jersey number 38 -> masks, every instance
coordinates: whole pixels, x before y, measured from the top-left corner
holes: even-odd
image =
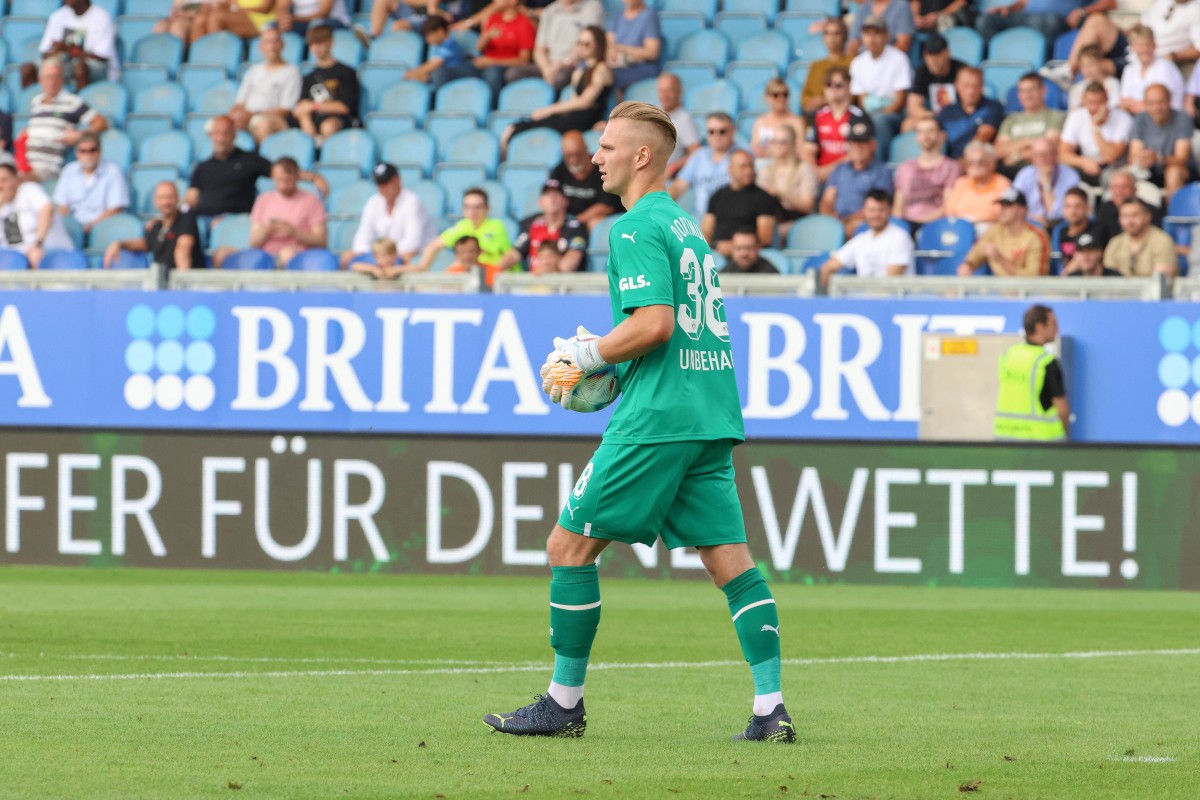
[[[714,335],[724,341],[729,341],[729,331],[724,311],[722,291],[717,284],[715,259],[711,253],[706,253],[702,264],[693,249],[688,248],[683,251],[679,266],[680,272],[686,284],[686,291],[690,301],[680,305],[677,310],[677,322],[681,330],[692,340],[699,340],[706,328]]]

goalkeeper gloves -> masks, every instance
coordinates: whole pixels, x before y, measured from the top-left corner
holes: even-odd
[[[568,400],[570,389],[584,377],[604,369],[608,364],[598,353],[598,342],[600,337],[587,331],[583,326],[579,326],[576,336],[566,339],[559,337],[554,338],[555,349],[547,357],[540,371],[543,381],[542,388],[550,397],[553,402],[560,404],[564,408],[568,408]]]

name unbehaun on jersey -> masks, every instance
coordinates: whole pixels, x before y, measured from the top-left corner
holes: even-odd
[[[678,217],[670,226],[671,231],[675,234],[679,242],[683,242],[686,236],[690,235],[701,239],[705,239],[704,235],[694,220],[689,217]]]
[[[730,352],[722,350],[691,350],[681,349],[679,353],[679,364],[681,369],[703,371],[711,371],[733,369],[733,364]]]

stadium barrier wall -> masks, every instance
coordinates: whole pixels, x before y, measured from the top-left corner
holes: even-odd
[[[561,435],[599,436],[609,416],[565,413],[542,395],[537,371],[555,336],[571,333],[580,323],[602,333],[613,324],[607,297],[384,295],[371,293],[109,292],[0,292],[0,427],[274,430],[412,434]],[[752,438],[910,440],[917,438],[922,332],[1018,332],[1027,301],[854,300],[849,299],[732,297],[711,311],[728,317],[748,436]],[[1200,308],[1187,302],[1062,302],[1056,304],[1063,332],[1074,344],[1070,385],[1076,441],[1100,443],[1200,444]],[[700,357],[687,368],[720,368],[720,362]]]
[[[584,439],[424,437],[175,432],[81,432],[12,430],[3,439],[4,563],[407,573],[546,575],[545,539],[596,445]],[[738,484],[753,553],[775,579],[791,582],[1047,587],[1127,587],[1143,589],[1200,589],[1200,543],[1195,478],[1200,472],[1200,452],[1178,448],[1081,447],[775,442],[752,441],[735,449]],[[704,577],[696,552],[616,546],[602,556],[605,574],[632,577]]]

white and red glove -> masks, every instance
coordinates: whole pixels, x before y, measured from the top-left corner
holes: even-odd
[[[585,376],[599,371],[610,365],[598,353],[598,342],[600,337],[587,331],[583,326],[579,326],[576,336],[566,339],[559,337],[554,338],[554,349],[547,357],[540,371],[543,381],[542,388],[550,397],[553,402],[560,404],[564,408],[568,408],[568,399],[565,395]]]

